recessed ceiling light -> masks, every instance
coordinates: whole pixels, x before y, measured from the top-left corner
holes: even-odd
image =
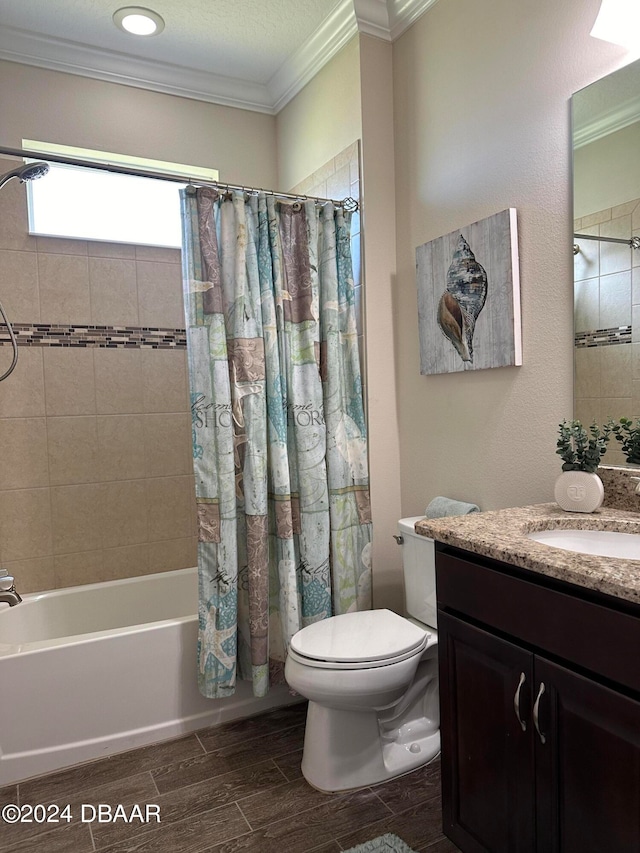
[[[164,21],[160,15],[150,9],[139,7],[124,7],[115,12],[113,16],[114,23],[121,29],[128,33],[141,36],[158,35],[165,27]]]

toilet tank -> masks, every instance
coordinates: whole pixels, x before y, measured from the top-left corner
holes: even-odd
[[[417,521],[422,520],[422,516],[401,519],[398,523],[398,530],[401,537],[405,595],[405,604],[408,615],[430,627],[437,628],[437,615],[435,569],[435,540],[416,534],[414,526]]]

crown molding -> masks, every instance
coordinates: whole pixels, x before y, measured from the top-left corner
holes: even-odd
[[[438,0],[388,0],[391,40],[394,41],[403,33],[424,13],[438,2]]]
[[[156,62],[48,36],[44,36],[9,27],[0,27],[0,59],[173,95],[266,113],[274,112],[266,86],[167,63]]]
[[[628,126],[637,122],[640,117],[640,94],[617,105],[611,110],[601,113],[593,120],[586,123],[579,127],[574,127],[573,134],[573,148],[579,148],[596,141],[612,133],[623,129]]]
[[[357,23],[352,0],[343,0],[293,55],[292,54],[269,81],[268,86],[274,113],[279,112],[320,70],[357,32]]]
[[[353,0],[353,5],[357,23],[358,31],[390,42],[391,36],[389,22],[389,5],[387,0]]]
[[[342,0],[311,36],[282,66],[265,85],[172,64],[154,61],[11,27],[0,27],[0,59],[202,101],[275,115],[288,103],[353,36],[359,32],[392,42],[438,0]]]

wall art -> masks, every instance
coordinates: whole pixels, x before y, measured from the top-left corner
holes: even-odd
[[[420,355],[420,372],[425,375],[522,365],[519,279],[516,210],[511,208],[418,246],[416,253]]]

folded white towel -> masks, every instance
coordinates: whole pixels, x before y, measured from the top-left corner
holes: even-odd
[[[438,518],[452,516],[464,515],[480,511],[478,505],[441,496],[437,496],[426,507],[425,514],[427,518]]]

